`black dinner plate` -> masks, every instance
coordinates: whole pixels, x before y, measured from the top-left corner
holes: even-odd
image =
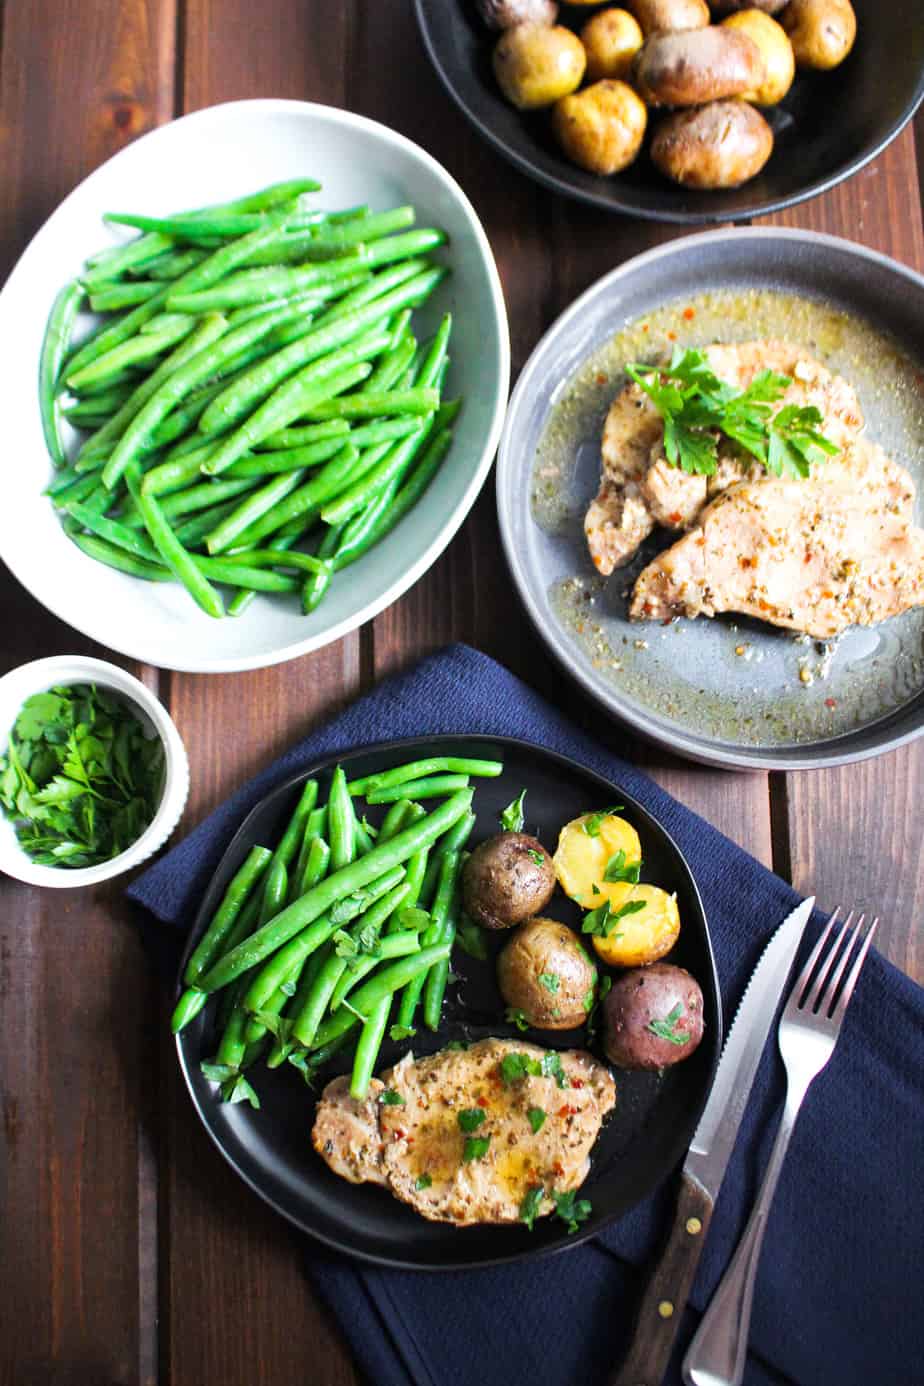
[[[761,174],[738,189],[708,192],[682,188],[663,178],[643,151],[634,164],[621,174],[607,179],[587,173],[565,159],[550,134],[547,110],[523,115],[502,99],[491,70],[491,51],[496,38],[478,21],[473,0],[414,0],[418,22],[430,59],[449,94],[484,138],[519,169],[555,191],[611,211],[674,223],[719,223],[772,213],[825,191],[863,167],[897,135],[924,97],[924,27],[919,0],[892,0],[886,5],[870,0],[853,0],[859,27],[854,48],[842,65],[829,73],[798,72],[791,91],[781,104],[764,112],[774,130],[775,150]],[[597,9],[563,3],[559,22],[577,30]]]
[[[708,1094],[721,1045],[721,1011],[714,961],[703,907],[689,867],[673,839],[643,807],[618,787],[574,762],[523,741],[442,736],[370,747],[339,758],[351,779],[425,756],[446,755],[499,759],[505,763],[501,777],[476,781],[474,843],[498,830],[498,812],[526,787],[526,824],[553,850],[561,826],[582,812],[620,802],[640,834],[644,859],[643,878],[677,893],[683,929],[670,959],[690,969],[704,993],[705,1037],[693,1057],[662,1074],[616,1072],[617,1102],[594,1147],[591,1172],[581,1192],[592,1200],[593,1213],[577,1235],[569,1236],[561,1219],[541,1218],[531,1234],[523,1225],[462,1228],[427,1221],[379,1187],[350,1184],[335,1176],[311,1148],[310,1135],[316,1098],[290,1066],[271,1072],[258,1063],[249,1073],[262,1107],[221,1104],[198,1066],[215,1051],[214,1006],[207,1007],[176,1039],[180,1064],[196,1109],[210,1136],[237,1173],[278,1212],[331,1247],[372,1262],[407,1269],[456,1269],[516,1260],[562,1250],[592,1236],[650,1193],[672,1170],[686,1150]],[[438,1036],[420,1026],[412,1047],[419,1054],[436,1052],[452,1040],[475,1040],[491,1036],[518,1038],[518,1031],[502,1019],[504,1008],[494,980],[493,954],[502,946],[504,935],[490,941],[492,960],[478,961],[455,949],[452,966],[459,979],[450,985]],[[253,844],[274,845],[293,809],[305,778],[318,776],[323,795],[336,761],[329,758],[280,786],[252,810],[230,844],[203,899],[179,973],[235,871]],[[571,1032],[528,1031],[523,1038],[550,1048],[582,1047],[583,1030]],[[544,913],[576,925],[581,913],[558,891]],[[377,1070],[394,1063],[409,1046],[386,1041]],[[350,1060],[332,1061],[329,1076],[347,1069]]]

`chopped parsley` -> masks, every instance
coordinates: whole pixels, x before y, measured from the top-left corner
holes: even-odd
[[[546,1119],[547,1114],[542,1108],[536,1107],[530,1107],[527,1112],[527,1115],[531,1129],[534,1134],[538,1132],[542,1127]]]
[[[397,1024],[393,1024],[389,1030],[389,1036],[392,1042],[399,1042],[403,1040],[413,1038],[416,1034],[416,1030],[414,1027]]]
[[[252,1013],[252,1019],[260,1024],[284,1046],[290,1038],[294,1020],[280,1015],[272,1011],[258,1010]]]
[[[479,1106],[460,1110],[457,1114],[457,1121],[461,1130],[466,1133],[474,1132],[484,1123],[486,1114]]]
[[[621,811],[623,806],[619,805],[597,811],[586,816],[582,824],[584,833],[595,838],[599,836],[602,822],[608,817]]]
[[[608,994],[612,987],[612,978],[605,974],[599,981],[596,999],[587,1016],[586,1025],[587,1038],[588,1044],[592,1041],[596,1032],[597,1013],[600,1005]]]
[[[519,1218],[532,1232],[535,1219],[539,1214],[541,1205],[544,1195],[544,1191],[542,1185],[536,1185],[530,1187],[520,1203]]]
[[[557,1051],[549,1051],[542,1056],[541,1067],[543,1076],[554,1077],[557,1085],[560,1089],[569,1088],[571,1084],[563,1068],[560,1055]]]
[[[583,999],[583,1008],[588,1015],[593,1010],[595,1002],[595,988],[592,986],[587,992]]]
[[[530,1027],[530,1023],[525,1013],[522,1009],[508,1006],[505,1012],[505,1018],[507,1022],[513,1024],[521,1031],[527,1031]]]
[[[645,902],[628,900],[614,912],[608,898],[604,903],[585,915],[582,925],[582,933],[609,938],[619,920],[645,908]],[[616,934],[617,939],[622,936]]]
[[[468,1136],[465,1140],[462,1157],[463,1163],[468,1163],[476,1159],[483,1158],[487,1153],[490,1145],[491,1137],[488,1135],[483,1137]]]
[[[247,1101],[254,1110],[260,1110],[260,1099],[244,1074],[236,1073],[222,1082],[220,1089],[221,1102],[235,1104]]]
[[[500,814],[500,824],[503,831],[516,832],[522,831],[525,822],[524,807],[525,796],[527,791],[523,789],[518,797],[507,806]]]
[[[417,932],[421,932],[427,928],[431,921],[430,914],[425,910],[415,907],[407,907],[397,911],[396,920],[399,929]]]
[[[383,1105],[390,1106],[405,1105],[405,1099],[395,1090],[390,1088],[386,1088],[379,1094],[378,1101]]]
[[[211,1061],[200,1061],[200,1071],[209,1082],[220,1083],[236,1075],[238,1071],[236,1067]]]
[[[652,1034],[677,1046],[682,1046],[689,1042],[690,1034],[677,1030],[676,1023],[684,1013],[682,1004],[678,1002],[663,1020],[652,1019],[645,1028]]]
[[[415,1180],[415,1189],[419,1191],[425,1190],[431,1187],[432,1183],[432,1178],[428,1173],[424,1172]]]
[[[608,883],[628,882],[634,884],[638,883],[640,875],[641,861],[627,863],[625,850],[619,848],[610,858],[604,871],[603,880]]]
[[[506,1054],[500,1064],[502,1078],[505,1084],[509,1085],[530,1075],[539,1077],[542,1073],[542,1066],[539,1060],[535,1059],[524,1053],[517,1051]]]
[[[538,981],[546,990],[552,994],[557,994],[560,989],[560,976],[556,973],[540,973],[538,976]]]
[[[576,1191],[559,1192],[552,1190],[552,1197],[555,1203],[555,1212],[557,1216],[567,1223],[567,1230],[569,1235],[576,1232],[580,1223],[587,1220],[593,1208],[589,1199],[577,1199]]]
[[[535,864],[541,868],[545,862],[545,857],[542,852],[529,848],[527,850],[527,854],[533,862]]]
[[[717,467],[719,433],[736,444],[745,453],[777,476],[808,477],[811,465],[840,450],[818,430],[824,418],[815,406],[786,405],[774,415],[772,407],[791,383],[791,378],[769,370],[761,371],[743,391],[717,378],[701,350],[676,348],[668,366],[660,367],[635,362],[626,366],[626,374],[648,395],[664,422],[664,446],[666,461],[690,475],[713,475]]]
[[[488,952],[484,931],[464,913],[459,920],[456,936],[456,942],[461,949],[470,956],[478,960],[487,960]]]
[[[467,1050],[470,1046],[468,1042],[456,1039],[448,1042],[444,1047],[447,1050],[454,1050],[463,1051]]]

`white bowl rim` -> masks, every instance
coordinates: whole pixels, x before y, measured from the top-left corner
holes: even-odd
[[[173,721],[163,704],[140,680],[117,665],[94,657],[75,654],[59,654],[18,665],[0,677],[0,690],[17,681],[24,685],[19,707],[29,697],[59,684],[69,686],[77,683],[92,682],[125,696],[153,726],[164,748],[165,764],[164,783],[157,812],[143,833],[121,854],[95,866],[74,869],[47,866],[31,861],[11,833],[12,850],[0,852],[0,872],[28,884],[56,888],[76,888],[100,883],[122,874],[143,862],[164,844],[176,827],[186,802],[189,788],[189,767],[185,746]],[[0,726],[4,755],[6,747],[6,734],[13,726]]]
[[[484,264],[498,328],[499,364],[497,396],[482,454],[460,499],[433,541],[394,583],[356,612],[335,625],[272,652],[235,655],[203,661],[159,661],[156,666],[191,673],[229,673],[260,669],[291,660],[331,644],[367,623],[403,596],[438,559],[466,519],[487,479],[497,451],[505,415],[510,383],[511,357],[509,327],[501,281],[488,238],[473,205],[458,182],[432,155],[406,136],[373,119],[321,103],[282,98],[255,98],[216,104],[188,114],[153,129],[112,156],[80,182],[56,207],[22,252],[0,294],[0,306],[9,285],[17,279],[23,259],[44,234],[49,222],[104,170],[128,155],[142,142],[158,141],[166,131],[189,122],[206,123],[243,107],[265,115],[292,113],[310,114],[371,135],[416,157],[458,200],[468,220]],[[74,622],[53,600],[34,598],[73,629],[140,663],[153,664],[144,647],[130,638],[111,643],[104,630]],[[31,595],[28,574],[18,571],[17,563],[4,556],[4,562]]]

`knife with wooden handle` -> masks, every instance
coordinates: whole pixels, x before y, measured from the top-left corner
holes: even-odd
[[[610,1379],[610,1386],[661,1386],[692,1285],[718,1193],[730,1158],[755,1077],[798,947],[815,902],[813,897],[802,902],[774,932],[750,978],[723,1048],[709,1097],[682,1168],[680,1189],[673,1223],[665,1248],[651,1273],[638,1312],[635,1329],[626,1357]]]

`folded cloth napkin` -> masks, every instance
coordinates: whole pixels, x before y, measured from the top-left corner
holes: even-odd
[[[833,1057],[811,1092],[798,1121],[769,1222],[756,1288],[746,1386],[911,1386],[924,1381],[924,1233],[921,1190],[924,1171],[924,992],[873,951],[869,957]],[[670,1185],[603,1234],[567,1253],[523,1265],[445,1274],[384,1271],[334,1255],[309,1240],[305,1252],[311,1277],[341,1325],[373,1386],[602,1386],[628,1340],[646,1260],[657,1252],[673,1211]],[[767,937],[799,900],[791,888],[628,764],[606,751],[497,663],[464,646],[455,646],[382,684],[250,782],[134,884],[128,893],[164,922],[187,928],[211,872],[243,815],[277,782],[322,758],[378,741],[429,734],[514,735],[567,755],[618,783],[649,808],[676,839],[696,875],[710,925],[726,1015],[730,1018]],[[732,1162],[729,1166],[667,1381],[680,1386],[680,1359],[743,1228],[776,1129],[783,1097],[783,1069],[772,1044],[768,1044]]]

